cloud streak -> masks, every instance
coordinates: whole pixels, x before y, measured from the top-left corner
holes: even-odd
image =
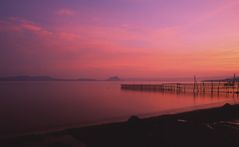
[[[60,9],[56,11],[56,15],[61,16],[73,16],[77,13],[72,9],[67,8],[63,8],[61,9]]]

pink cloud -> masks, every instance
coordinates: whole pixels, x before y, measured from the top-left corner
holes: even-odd
[[[46,36],[46,35],[50,35],[53,33],[49,31],[43,27],[33,22],[22,18],[16,17],[12,17],[7,20],[1,20],[0,23],[1,24],[0,31],[19,31],[17,32],[22,31],[28,31],[34,33],[35,33]]]
[[[25,19],[15,18],[0,21],[0,31],[11,32],[7,39],[11,44],[6,45],[13,50],[21,51],[14,60],[16,60],[15,66],[20,62],[26,61],[25,65],[26,71],[37,71],[40,67],[43,72],[60,73],[73,76],[72,74],[79,76],[83,73],[94,76],[101,76],[107,74],[115,74],[120,73],[124,76],[156,76],[176,72],[182,75],[188,75],[197,73],[212,73],[215,71],[221,71],[225,72],[230,70],[236,70],[238,61],[238,54],[226,54],[214,55],[209,52],[216,53],[218,48],[213,44],[209,44],[202,40],[197,44],[194,42],[188,43],[188,37],[193,35],[185,31],[179,26],[152,28],[139,28],[130,25],[118,26],[101,26],[92,24],[88,25],[64,26],[53,31],[48,28],[45,28],[39,24]],[[203,48],[209,49],[201,52],[193,50],[200,43]],[[25,31],[31,32],[32,34],[25,33]]]
[[[62,40],[72,41],[76,41],[80,39],[80,36],[76,34],[72,33],[64,32],[60,32],[59,34],[59,38],[64,39]]]
[[[56,14],[60,16],[71,16],[75,15],[75,11],[71,9],[67,8],[63,8],[61,9],[56,11]]]

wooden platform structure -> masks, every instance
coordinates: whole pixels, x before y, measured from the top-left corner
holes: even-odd
[[[164,92],[168,91],[175,92],[185,92],[202,93],[212,92],[225,93],[239,93],[239,86],[235,86],[227,85],[227,83],[197,83],[197,86],[194,86],[194,83],[165,83],[163,84],[122,84],[121,87],[122,89],[131,90],[150,91],[159,91]]]
[[[226,93],[239,94],[239,81],[236,81],[234,80],[230,82],[213,81],[201,82],[198,83],[196,79],[196,77],[194,77],[194,82],[190,83],[172,83],[152,84],[123,84],[121,85],[121,89],[126,90],[131,90],[146,91],[150,91],[169,92],[182,92],[201,93]],[[235,75],[234,78],[235,80]]]

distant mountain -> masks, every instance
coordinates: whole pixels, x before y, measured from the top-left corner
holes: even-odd
[[[79,79],[75,80],[77,81],[98,81],[96,79],[86,78],[81,78]]]
[[[4,77],[0,77],[0,81],[53,81],[60,80],[62,79],[58,79],[47,76],[27,76],[23,75],[25,76],[12,76]]]
[[[87,78],[71,79],[67,79],[55,78],[48,76],[32,76],[24,75],[22,76],[12,76],[4,77],[0,77],[0,81],[98,81],[95,79]]]
[[[20,76],[12,76],[4,77],[0,77],[0,81],[101,81],[103,80],[99,80],[91,78],[86,78],[70,79],[66,79],[56,78],[48,76],[34,76],[22,75]],[[104,81],[121,81],[121,79],[117,76],[113,76],[109,78]]]
[[[105,81],[121,81],[121,80],[118,76],[114,76],[109,78]]]

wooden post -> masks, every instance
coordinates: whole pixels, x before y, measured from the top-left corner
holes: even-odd
[[[220,86],[220,81],[219,79],[218,88],[218,92],[219,94]]]
[[[194,78],[194,82],[193,93],[195,93],[195,75]]]
[[[237,94],[239,94],[239,83],[237,79]]]
[[[229,93],[230,85],[229,84],[231,83],[228,83],[227,88],[227,93]]]
[[[198,87],[197,83],[196,76],[194,76],[194,87],[193,91],[195,94],[196,89],[198,93]]]
[[[211,93],[213,93],[213,81],[211,81]]]
[[[234,91],[235,79],[235,74],[234,74],[232,86],[233,86],[233,93],[234,95]]]

